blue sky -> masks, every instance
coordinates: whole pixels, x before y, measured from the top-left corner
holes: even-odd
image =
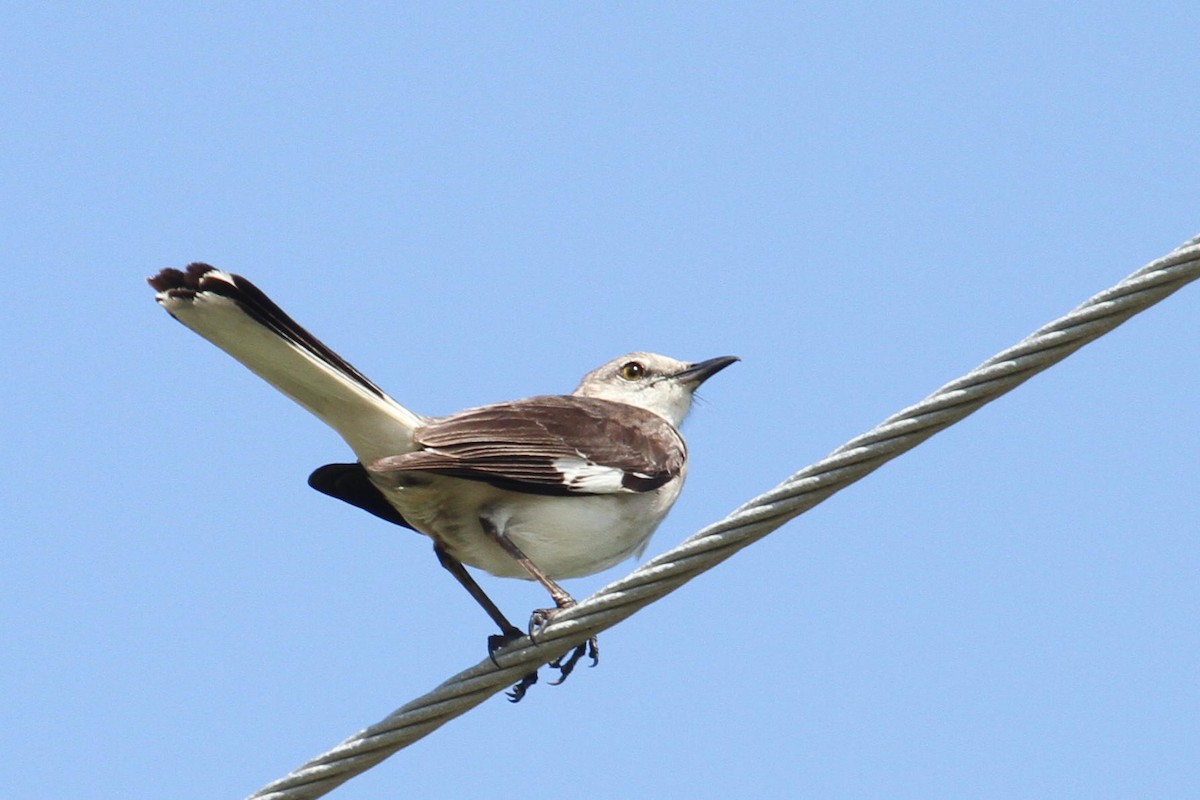
[[[796,4],[18,4],[0,32],[0,198],[6,268],[0,310],[5,381],[0,736],[6,797],[240,798],[481,658],[490,623],[434,560],[427,542],[308,490],[308,471],[349,454],[334,434],[156,308],[144,276],[199,259],[244,274],[405,405],[423,413],[572,388],[580,374],[617,353],[644,348],[694,360],[733,352],[744,360],[712,381],[685,428],[693,459],[688,488],[648,550],[657,553],[1200,231],[1200,103],[1195,4],[858,4],[815,10]],[[603,662],[512,707],[499,696],[332,794],[338,798],[489,796],[950,798],[1187,797],[1200,781],[1200,502],[1197,498],[1200,286],[1188,288],[603,636]],[[485,578],[486,589],[515,619],[545,602],[535,585]],[[634,565],[567,584],[583,597]]]

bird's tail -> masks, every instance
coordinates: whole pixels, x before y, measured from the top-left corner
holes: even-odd
[[[202,264],[190,264],[186,270],[165,269],[147,281],[157,291],[156,300],[172,316],[220,348],[337,431],[365,464],[380,457],[412,451],[412,430],[423,422],[420,416],[402,407],[362,374],[298,324],[246,278]]]

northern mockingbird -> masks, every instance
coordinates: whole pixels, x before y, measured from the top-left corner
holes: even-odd
[[[426,417],[407,410],[294,321],[247,279],[203,264],[191,264],[185,271],[166,269],[148,280],[160,305],[175,318],[222,349],[334,429],[349,445],[358,461],[321,466],[308,478],[312,488],[432,538],[437,557],[499,626],[502,635],[489,637],[489,652],[523,635],[486,595],[462,565],[474,566],[497,576],[538,580],[548,591],[556,607],[533,612],[531,634],[574,600],[555,580],[590,575],[640,553],[680,493],[687,469],[687,448],[678,428],[690,408],[694,389],[737,358],[725,356],[691,364],[651,353],[630,353],[589,372],[570,396],[542,396],[473,408],[443,417]],[[585,652],[597,662],[595,638],[552,664],[564,680]],[[537,678],[533,672],[509,696],[517,701]]]

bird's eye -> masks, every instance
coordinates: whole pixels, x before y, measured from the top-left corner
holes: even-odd
[[[645,376],[646,372],[645,365],[637,361],[630,361],[620,367],[619,373],[622,378],[630,381],[637,380]]]

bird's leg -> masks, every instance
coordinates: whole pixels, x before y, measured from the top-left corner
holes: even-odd
[[[502,646],[523,636],[523,632],[509,621],[468,572],[462,563],[447,553],[440,544],[435,544],[434,550],[440,564],[453,575],[498,626],[503,633],[489,637],[489,649],[494,651]]]
[[[502,633],[488,636],[488,644],[489,656],[497,667],[500,666],[495,657],[495,652],[505,645],[522,637],[524,633],[509,621],[468,572],[462,563],[447,553],[440,544],[435,543],[434,550],[440,564],[453,575],[499,627]],[[534,671],[524,676],[507,695],[511,702],[520,702],[530,686],[537,682],[537,673]]]
[[[534,612],[530,625],[530,636],[534,634],[548,623],[556,611],[575,606],[576,600],[528,558],[510,538],[499,530],[493,521],[485,517],[480,517],[480,523],[485,533],[508,553],[529,575],[546,589],[555,603],[557,609],[540,609]]]
[[[515,543],[497,527],[493,521],[485,517],[480,517],[480,523],[485,533],[510,555],[529,575],[546,589],[555,603],[556,609],[536,609],[531,616],[529,631],[530,638],[534,640],[537,634],[552,618],[559,611],[576,605],[576,600],[527,557]],[[578,646],[568,655],[550,662],[550,666],[560,671],[560,676],[551,685],[561,684],[568,676],[585,653],[593,660],[591,666],[598,664],[598,638],[594,636]]]

